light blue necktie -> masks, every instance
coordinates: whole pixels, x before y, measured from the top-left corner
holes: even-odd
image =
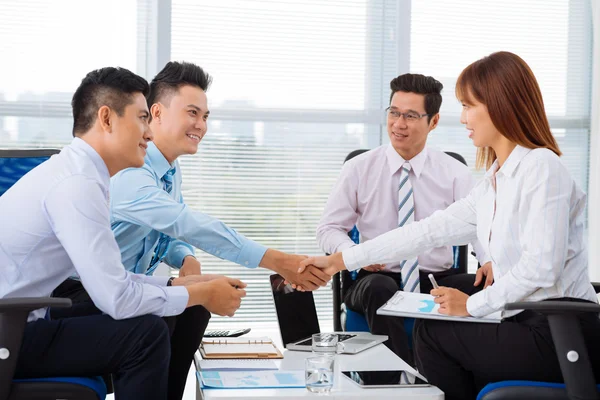
[[[160,233],[158,243],[155,249],[154,254],[150,263],[150,266],[146,273],[148,275],[152,274],[162,260],[163,260],[167,253],[170,245],[171,239],[169,236],[163,233]],[[162,178],[164,185],[164,190],[170,194],[172,190],[173,186],[173,178],[176,171],[176,167],[173,167],[166,172]]]
[[[400,182],[398,191],[399,195],[398,216],[398,226],[401,227],[414,222],[414,203],[412,186],[409,177],[411,166],[407,160],[402,166],[400,176]],[[402,280],[402,290],[409,292],[420,292],[420,284],[418,261],[416,257],[415,258],[404,260],[400,263]]]

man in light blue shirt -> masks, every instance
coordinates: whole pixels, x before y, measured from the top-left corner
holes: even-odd
[[[58,376],[90,376],[113,373],[116,398],[167,399],[168,364],[170,351],[167,327],[160,317],[181,314],[187,307],[200,306],[222,315],[233,315],[245,292],[236,288],[246,286],[237,279],[219,278],[208,281],[192,276],[168,282],[166,278],[133,274],[125,270],[121,262],[121,255],[109,223],[109,178],[125,168],[142,166],[148,142],[153,137],[147,123],[149,115],[145,97],[149,90],[146,80],[124,69],[104,68],[88,73],[73,96],[74,140],[57,155],[29,172],[0,198],[0,299],[47,296],[68,276],[77,274],[99,311],[94,315],[56,320],[45,319],[46,310],[36,310],[30,314],[25,330],[15,372],[15,378]],[[71,315],[80,315],[75,306]]]
[[[207,129],[208,110],[206,92],[212,78],[198,66],[188,63],[169,62],[151,83],[148,101],[151,113],[151,126],[155,141],[149,144],[143,167],[126,169],[111,178],[111,225],[122,254],[122,261],[128,271],[151,276],[160,261],[180,270],[179,276],[200,275],[200,264],[194,256],[194,247],[216,256],[250,268],[263,267],[277,272],[293,283],[311,291],[326,284],[330,277],[315,267],[303,274],[297,274],[299,263],[306,257],[283,253],[263,246],[245,237],[215,218],[192,209],[184,203],[181,191],[181,170],[177,159],[180,155],[196,153],[200,142]],[[179,399],[183,394],[189,369],[209,320],[211,314],[198,307],[189,309],[179,316],[169,319],[171,334],[171,357],[169,377],[169,399]],[[56,295],[66,295],[75,299],[85,299],[85,294],[77,290],[77,282],[64,283]]]

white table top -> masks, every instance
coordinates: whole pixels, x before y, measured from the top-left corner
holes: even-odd
[[[401,388],[390,388],[382,389],[376,388],[364,389],[359,387],[341,374],[340,370],[381,370],[402,369],[416,373],[413,369],[384,345],[381,344],[355,355],[336,355],[336,369],[333,389],[327,394],[318,394],[310,392],[304,388],[260,389],[205,389],[197,391],[197,400],[225,399],[230,400],[262,399],[269,398],[283,398],[291,400],[317,396],[335,399],[353,399],[365,396],[380,399],[397,399],[400,395],[403,399],[426,400],[444,400],[444,393],[435,387]],[[283,370],[304,370],[304,360],[313,354],[309,352],[303,352],[284,350],[284,360],[274,360],[279,368]],[[195,357],[200,357],[198,352]]]

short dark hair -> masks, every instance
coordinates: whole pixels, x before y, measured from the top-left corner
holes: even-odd
[[[124,68],[106,67],[89,72],[85,77],[75,92],[71,102],[74,120],[73,131],[73,136],[88,132],[95,122],[99,108],[106,105],[116,112],[119,116],[123,115],[126,106],[133,103],[133,93],[141,93],[146,97],[149,92],[148,82],[143,78]]]
[[[212,77],[200,67],[192,63],[186,62],[174,62],[172,61],[167,63],[163,69],[157,74],[150,84],[150,93],[147,100],[149,108],[155,103],[162,100],[166,97],[172,95],[179,90],[180,87],[187,85],[195,86],[206,92],[212,81]]]
[[[431,119],[431,117],[438,113],[442,103],[442,99],[441,92],[443,88],[443,84],[437,80],[430,76],[426,76],[419,74],[414,74],[408,73],[399,76],[391,80],[390,85],[391,90],[390,101],[390,105],[394,94],[399,91],[404,92],[422,94],[426,97],[424,100],[426,113],[429,114],[428,119],[428,123]]]

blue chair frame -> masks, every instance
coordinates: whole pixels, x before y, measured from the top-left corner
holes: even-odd
[[[44,377],[29,379],[13,379],[23,335],[29,313],[34,310],[45,307],[71,307],[71,299],[53,298],[14,298],[0,299],[0,400],[22,400],[46,398],[58,398],[68,400],[104,400],[108,391],[103,379],[99,377]],[[40,149],[20,150],[0,150],[0,196],[25,174],[60,151],[53,149]]]

